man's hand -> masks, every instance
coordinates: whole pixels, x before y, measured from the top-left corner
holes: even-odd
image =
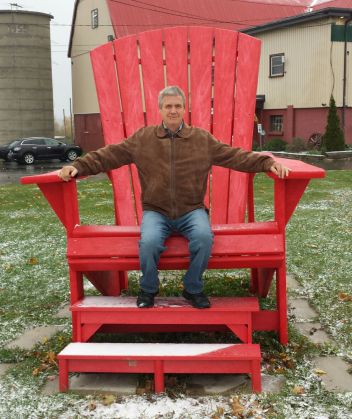
[[[58,176],[62,179],[67,182],[68,181],[72,178],[76,176],[78,172],[76,168],[73,166],[65,166],[58,172]]]
[[[276,162],[271,166],[270,171],[282,179],[288,176],[290,169],[284,166],[277,162]]]

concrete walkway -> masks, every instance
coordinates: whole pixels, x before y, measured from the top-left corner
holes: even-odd
[[[317,312],[309,305],[308,299],[304,298],[292,298],[288,297],[290,314],[294,317],[295,326],[301,334],[307,337],[312,343],[321,345],[333,342],[327,333],[323,330],[322,326],[317,320],[319,316]],[[315,371],[322,381],[327,390],[335,392],[352,392],[352,375],[347,372],[351,366],[340,357],[316,357],[312,362],[315,367]],[[288,276],[287,284],[289,289],[300,291],[304,296],[304,290],[296,280],[292,276]]]

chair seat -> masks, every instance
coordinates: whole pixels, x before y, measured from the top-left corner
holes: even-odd
[[[100,228],[92,229],[92,235],[85,234],[81,237],[74,236],[68,239],[68,248],[67,255],[69,259],[84,258],[138,258],[138,253],[139,229],[132,227],[115,227],[116,235],[111,234],[113,230],[103,230],[100,236]],[[245,230],[232,232],[224,228],[214,229],[214,244],[212,250],[212,256],[218,257],[236,255],[261,255],[282,254],[284,251],[284,238],[283,234],[269,232],[247,231]],[[186,239],[180,236],[175,235],[167,239],[165,243],[167,249],[163,253],[163,257],[189,257],[188,243]]]
[[[140,226],[130,226],[122,225],[124,226],[108,225],[77,225],[73,230],[72,237],[79,238],[90,237],[119,237],[123,236],[128,237],[140,237]],[[235,235],[247,233],[249,234],[268,233],[278,233],[279,230],[277,222],[272,221],[270,222],[237,223],[235,224],[213,224],[212,229],[215,235]]]

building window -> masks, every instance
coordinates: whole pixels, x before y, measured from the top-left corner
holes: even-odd
[[[91,25],[92,29],[93,29],[97,28],[99,24],[98,19],[98,9],[93,9],[91,12]]]
[[[275,132],[279,133],[283,132],[283,115],[271,115],[270,118],[270,132]]]
[[[281,54],[276,54],[270,55],[270,77],[280,77],[284,76],[284,69],[285,57],[283,53],[279,53]]]

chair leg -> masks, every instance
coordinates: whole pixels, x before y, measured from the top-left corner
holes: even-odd
[[[70,268],[69,274],[70,278],[70,301],[71,305],[84,298],[84,294],[83,281],[83,274],[74,270]],[[80,341],[79,334],[78,326],[77,313],[72,311],[72,337],[73,341]]]
[[[127,290],[128,288],[128,272],[126,271],[119,271],[118,273],[120,286],[120,290]]]
[[[83,278],[83,274],[80,272],[74,271],[74,270],[70,268],[69,270],[70,290],[70,300],[71,304],[73,304],[80,300],[84,297]]]
[[[252,368],[251,376],[252,386],[252,391],[255,392],[259,393],[262,391],[261,380],[261,368],[260,361],[253,361],[252,364],[251,368]]]
[[[276,276],[276,293],[277,307],[279,319],[279,340],[281,344],[286,345],[288,344],[288,330],[287,307],[287,302],[286,279],[286,266],[284,261],[282,266],[278,268]]]
[[[255,294],[257,294],[258,290],[258,269],[251,268],[250,287],[250,293]]]
[[[155,392],[158,393],[164,392],[165,388],[164,381],[164,376],[163,361],[161,360],[156,360],[158,361],[154,361],[154,382]]]
[[[65,359],[61,359],[63,360],[59,360],[59,390],[62,392],[67,391],[69,386],[68,367],[68,361]]]

